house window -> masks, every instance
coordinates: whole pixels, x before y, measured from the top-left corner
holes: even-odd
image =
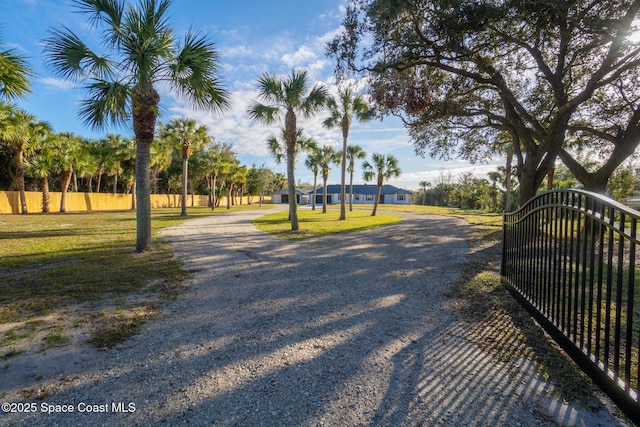
[[[338,193],[338,200],[341,201],[342,199],[342,193]]]
[[[360,200],[360,196],[359,194],[355,194],[354,197],[355,200],[358,201]]]
[[[367,194],[366,197],[366,201],[373,201],[373,195],[369,194]]]
[[[405,194],[397,194],[397,200],[400,201],[405,201]]]

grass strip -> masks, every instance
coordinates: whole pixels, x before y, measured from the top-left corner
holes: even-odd
[[[304,239],[323,236],[334,233],[355,232],[392,224],[402,220],[402,216],[394,214],[380,213],[372,217],[369,212],[359,210],[347,213],[347,220],[339,220],[339,213],[335,210],[329,210],[323,214],[321,210],[298,209],[299,230],[291,232],[291,226],[288,217],[288,210],[280,211],[262,216],[253,220],[254,225],[259,229],[285,239]]]

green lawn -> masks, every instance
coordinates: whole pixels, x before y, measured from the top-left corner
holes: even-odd
[[[359,231],[378,227],[395,223],[403,219],[400,215],[384,213],[379,213],[372,217],[370,212],[359,210],[347,213],[347,220],[339,221],[339,212],[335,209],[330,209],[323,215],[321,208],[314,211],[306,209],[298,209],[299,230],[291,232],[291,226],[288,220],[288,210],[281,211],[265,215],[256,219],[252,222],[260,229],[286,239],[295,239],[317,237],[334,233]]]
[[[120,313],[118,318],[141,317],[146,318],[158,302],[175,295],[184,279],[189,275],[174,258],[166,244],[154,236],[153,251],[139,254],[134,252],[136,233],[135,211],[109,211],[103,212],[55,214],[0,215],[0,332],[0,348],[17,344],[18,337],[24,339],[34,335],[34,330],[43,323],[42,318],[54,313],[58,314],[76,304],[85,304],[97,319],[109,317],[111,324],[118,325],[117,319],[112,318],[111,313]],[[152,228],[156,236],[159,229],[184,222],[178,207],[152,210]],[[189,208],[187,219],[212,215],[209,208]],[[214,214],[259,208],[257,204],[233,207],[229,210],[219,207]],[[81,323],[96,319],[79,318],[75,321]],[[16,353],[0,350],[0,356]],[[130,300],[131,294],[140,294],[138,298]],[[266,210],[274,205],[265,205]]]

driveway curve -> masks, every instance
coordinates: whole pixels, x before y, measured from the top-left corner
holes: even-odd
[[[465,236],[470,227],[460,219],[425,215],[403,214],[404,221],[376,229],[299,241],[285,241],[255,229],[251,220],[265,212],[250,211],[196,219],[162,231],[177,255],[194,274],[184,295],[167,305],[162,315],[145,325],[141,333],[115,349],[101,354],[96,362],[80,374],[58,380],[54,393],[41,402],[47,405],[73,405],[74,413],[0,414],[0,425],[120,425],[273,426],[380,426],[456,425],[475,426],[620,425],[608,412],[592,413],[548,397],[549,386],[529,360],[502,361],[483,351],[471,335],[479,333],[457,316],[450,288],[462,271],[470,249]]]

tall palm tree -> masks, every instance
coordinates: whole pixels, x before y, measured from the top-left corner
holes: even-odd
[[[331,128],[338,126],[341,128],[343,140],[341,167],[341,190],[340,213],[339,220],[346,220],[346,214],[345,202],[346,198],[346,178],[347,156],[347,144],[349,132],[352,120],[352,116],[361,122],[371,120],[374,111],[370,109],[362,96],[354,94],[350,87],[346,87],[341,90],[337,99],[330,97],[326,103],[331,112],[330,117],[326,119],[323,123],[326,127]]]
[[[268,125],[280,120],[284,117],[287,161],[287,173],[289,200],[289,214],[292,232],[299,229],[296,200],[295,179],[294,175],[297,134],[297,114],[307,119],[323,108],[327,97],[326,89],[321,84],[315,84],[309,91],[309,83],[306,71],[297,71],[293,70],[290,76],[276,76],[272,74],[265,74],[258,78],[259,98],[266,103],[255,102],[250,105],[248,112],[253,121],[263,122]]]
[[[360,159],[366,159],[366,152],[358,145],[348,145],[347,148],[347,159],[348,163],[347,170],[350,174],[349,195],[349,210],[353,212],[353,177],[355,169],[355,160]],[[342,152],[339,152],[340,156],[342,156]]]
[[[142,252],[151,248],[150,150],[154,137],[160,98],[155,86],[164,81],[168,82],[172,89],[189,100],[197,107],[209,110],[222,110],[228,106],[228,94],[221,86],[217,76],[218,56],[213,43],[192,30],[187,31],[183,41],[179,44],[167,12],[172,0],[142,0],[136,5],[119,0],[75,0],[74,4],[79,12],[88,15],[90,23],[105,28],[103,38],[112,55],[97,55],[72,31],[66,27],[51,30],[51,36],[45,42],[45,58],[53,70],[64,78],[87,83],[88,96],[81,102],[80,115],[85,122],[95,127],[102,127],[108,122],[124,124],[132,118],[136,144],[136,215],[137,227],[136,252]]]
[[[312,210],[315,210],[316,204],[317,177],[319,172],[320,164],[320,154],[318,149],[314,149],[308,156],[306,160],[305,159],[305,164],[308,168],[312,170],[314,177],[313,187],[312,202]]]
[[[375,217],[384,180],[394,177],[398,177],[401,173],[399,168],[397,159],[390,155],[386,156],[378,153],[372,153],[372,163],[365,161],[362,166],[363,166],[364,173],[363,177],[365,181],[370,181],[377,178],[377,186],[376,197],[374,203],[374,207],[371,215]]]
[[[335,150],[330,146],[322,146],[318,151],[318,163],[320,168],[322,172],[323,184],[323,204],[322,213],[327,213],[327,182],[330,170],[330,164],[340,164],[341,157],[337,156]]]
[[[179,118],[171,121],[165,126],[161,126],[160,134],[160,138],[166,139],[175,146],[180,147],[182,155],[183,168],[181,206],[181,216],[187,216],[186,205],[187,194],[188,164],[193,146],[204,146],[209,139],[207,134],[208,130],[205,125],[197,126],[195,119],[185,118]]]
[[[31,92],[29,79],[33,76],[33,72],[27,63],[24,58],[15,53],[14,49],[0,51],[0,97],[9,100],[22,97]],[[0,45],[3,43],[0,37]]]

